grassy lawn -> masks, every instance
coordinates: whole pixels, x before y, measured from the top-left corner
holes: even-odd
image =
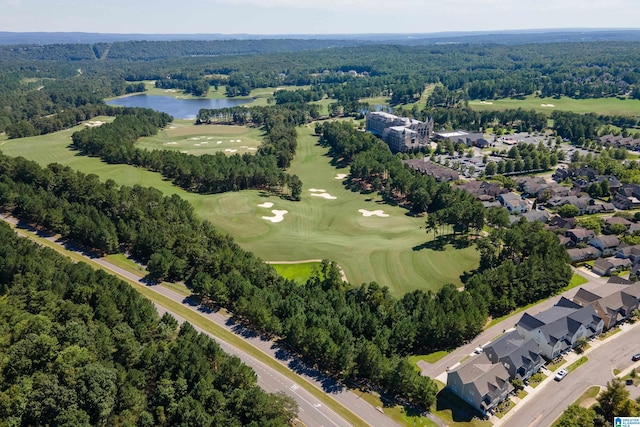
[[[333,98],[323,98],[322,100],[309,102],[312,104],[320,105],[321,108],[320,113],[322,115],[328,115],[329,113],[329,105],[333,103],[337,102],[337,100]]]
[[[438,427],[434,422],[418,413],[415,413],[400,405],[390,406],[387,402],[383,402],[381,398],[375,395],[359,390],[351,389],[351,391],[370,404],[375,407],[381,408],[384,413],[398,423],[407,427],[419,426],[422,427]]]
[[[546,367],[549,371],[554,372],[560,367],[566,363],[566,359],[562,358],[556,363],[551,363],[546,366]]]
[[[0,141],[0,151],[9,156],[23,156],[44,165],[57,162],[83,172],[96,174],[103,180],[111,179],[122,185],[138,185],[155,187],[167,195],[177,194],[192,204],[197,214],[233,236],[237,243],[245,249],[253,252],[263,260],[296,261],[311,259],[330,259],[336,261],[344,270],[349,281],[356,285],[372,281],[388,286],[394,294],[400,295],[416,289],[437,289],[447,282],[461,287],[460,275],[477,267],[479,255],[473,246],[457,250],[447,243],[443,245],[433,242],[433,233],[424,233],[424,218],[415,218],[402,208],[383,204],[376,195],[359,194],[346,189],[337,174],[347,174],[349,169],[336,169],[326,155],[327,150],[317,145],[311,126],[298,128],[298,150],[290,171],[300,177],[304,184],[302,201],[294,202],[254,191],[207,195],[189,193],[173,185],[159,174],[126,165],[109,165],[96,158],[81,156],[68,149],[71,134],[82,126],[48,135],[21,139]],[[272,223],[261,217],[271,215],[271,209],[288,210],[282,222]],[[311,196],[309,189],[322,189],[337,199],[330,200]],[[358,209],[384,211],[389,217],[363,216]],[[191,132],[195,126],[177,122],[175,131]],[[257,207],[266,201],[274,204],[272,208]]]
[[[181,99],[226,99],[226,89],[224,85],[219,86],[217,92],[213,86],[211,86],[206,97],[198,97],[191,94],[186,94],[180,89],[163,89],[155,87],[155,80],[147,80],[142,82],[145,84],[146,91],[144,93],[155,96],[170,96]],[[133,84],[141,82],[128,82]],[[135,94],[131,94],[126,96],[137,95]]]
[[[388,103],[390,99],[390,97],[381,96],[377,97],[362,98],[362,99],[358,100],[363,103],[367,103],[372,107],[378,105],[388,105]]]
[[[547,376],[541,372],[539,372],[535,374],[529,379],[529,384],[532,388],[536,388],[543,380],[547,378]]]
[[[477,100],[469,101],[469,105],[476,110],[501,110],[522,108],[528,110],[532,109],[550,114],[553,110],[572,111],[576,113],[587,113],[592,112],[600,114],[631,115],[636,115],[640,114],[640,100],[631,100],[633,99],[620,100],[616,98],[574,99],[563,97],[561,99],[545,98],[541,98],[531,95],[522,100],[512,99],[505,99],[482,101]]]
[[[574,274],[571,279],[568,285],[564,290],[568,290],[582,285],[588,282],[588,279],[578,274]]]
[[[487,427],[492,425],[490,421],[482,420],[479,417],[479,413],[471,406],[447,389],[441,389],[437,395],[437,399],[436,404],[432,407],[431,412],[439,417],[451,426],[466,427]]]
[[[194,125],[192,121],[186,120],[177,120],[168,127],[160,131],[154,136],[142,138],[136,143],[139,148],[154,150],[158,149],[179,151],[194,155],[213,154],[220,152],[231,154],[255,153],[262,142],[263,133],[260,129],[242,126],[206,125]]]
[[[313,277],[318,270],[320,265],[320,262],[307,262],[309,263],[285,264],[271,264],[282,277],[301,283],[305,283],[309,278]]]
[[[615,326],[613,328],[603,333],[598,336],[598,339],[603,340],[604,340],[620,332],[621,330],[619,327]]]
[[[588,360],[589,359],[585,356],[583,356],[571,364],[566,368],[568,370],[567,371],[571,372],[575,370],[580,366],[587,362]]]
[[[409,359],[410,362],[416,364],[420,361],[424,361],[428,363],[435,363],[440,360],[444,357],[450,353],[447,351],[440,351],[432,353],[425,355],[418,355],[410,356]]]

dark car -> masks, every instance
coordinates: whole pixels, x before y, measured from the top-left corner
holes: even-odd
[[[636,354],[632,356],[632,361],[639,361],[640,359],[640,353],[638,354]]]

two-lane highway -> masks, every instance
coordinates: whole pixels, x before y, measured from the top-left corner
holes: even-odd
[[[261,353],[290,371],[290,375],[285,375],[270,365],[262,362],[250,354],[228,343],[219,337],[208,333],[218,342],[225,351],[238,357],[245,363],[253,368],[258,375],[258,384],[268,392],[283,392],[295,399],[300,408],[299,415],[300,420],[309,427],[339,427],[352,425],[330,407],[340,407],[354,419],[360,419],[359,425],[368,425],[377,427],[398,426],[396,422],[371,405],[355,393],[343,387],[330,378],[304,365],[287,354],[272,341],[263,339],[255,334],[248,334],[228,317],[218,312],[204,310],[179,293],[162,286],[149,286],[142,281],[142,277],[112,264],[104,259],[87,257],[77,251],[87,262],[93,263],[120,277],[185,307],[202,318],[207,320],[245,340]],[[181,322],[185,320],[160,302],[154,301],[160,312],[168,312]],[[331,400],[323,402],[308,390],[311,386],[321,391]],[[16,218],[0,215],[1,219],[15,226],[17,222]],[[34,234],[28,231],[18,229],[19,234],[28,238],[34,238]],[[62,249],[62,245],[53,237],[46,237],[48,241]],[[290,379],[292,372],[294,380]],[[199,331],[203,330],[194,325]]]

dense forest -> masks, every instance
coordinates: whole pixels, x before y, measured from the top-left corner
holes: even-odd
[[[212,339],[195,331],[188,323],[181,325],[167,313],[159,319],[153,304],[121,280],[82,263],[76,264],[60,255],[16,235],[6,223],[0,223],[0,328],[3,332],[0,347],[2,380],[0,384],[0,425],[23,426],[37,425],[64,426],[112,425],[149,426],[195,425],[200,426],[287,426],[296,413],[295,403],[283,395],[270,395],[258,388],[256,374],[237,358],[226,355]]]

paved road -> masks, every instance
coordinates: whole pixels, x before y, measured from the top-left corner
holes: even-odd
[[[299,406],[299,418],[309,427],[349,426],[350,424],[328,407],[324,405],[300,384],[303,380],[321,390],[325,391],[336,401],[367,423],[374,427],[399,426],[396,422],[379,411],[356,394],[342,387],[335,381],[308,367],[279,348],[274,342],[264,339],[235,323],[232,319],[219,313],[206,310],[174,291],[161,286],[148,286],[142,281],[140,276],[120,268],[101,258],[91,258],[92,261],[121,277],[137,282],[158,293],[189,308],[189,309],[241,337],[258,349],[299,376],[302,380],[293,382],[282,374],[248,354],[212,335],[225,351],[238,357],[245,363],[253,368],[259,376],[258,383],[262,388],[269,392],[281,391],[295,399]],[[15,218],[0,215],[0,219],[15,225],[17,222]],[[183,321],[180,317],[163,307],[156,304],[161,312],[168,311],[177,319]],[[54,237],[46,237],[50,241],[60,245]],[[27,238],[29,233],[24,233]]]
[[[554,421],[590,387],[594,385],[605,387],[607,383],[614,378],[613,370],[617,369],[624,373],[634,367],[640,368],[640,363],[631,361],[632,355],[640,352],[640,322],[633,325],[624,325],[625,330],[612,336],[599,346],[586,354],[589,361],[568,374],[560,383],[553,380],[547,380],[535,389],[535,394],[527,396],[525,400],[516,406],[517,410],[512,413],[508,413],[502,426],[511,427],[546,427],[552,425]],[[638,395],[639,389],[635,386],[629,386],[632,398]]]

